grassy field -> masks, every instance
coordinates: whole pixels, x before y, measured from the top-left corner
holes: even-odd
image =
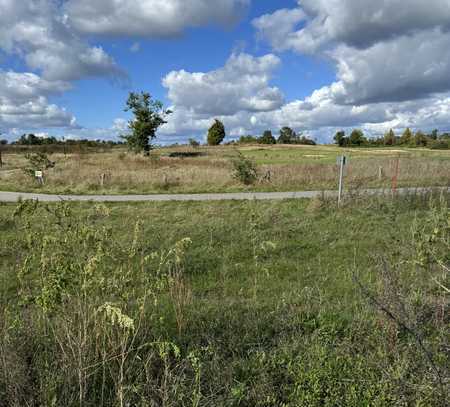
[[[448,275],[450,240],[449,197],[408,196],[391,200],[376,198],[358,200],[337,211],[334,203],[317,199],[313,201],[119,204],[98,205],[78,204],[41,205],[28,202],[0,207],[0,405],[118,406],[447,406],[449,362]],[[263,151],[248,150],[258,160],[266,160]]]
[[[342,149],[331,146],[238,146],[211,148],[203,147],[196,149],[184,148],[155,150],[150,158],[129,154],[124,150],[118,149],[103,153],[53,154],[49,158],[57,163],[55,167],[46,172],[46,185],[40,186],[21,170],[27,165],[23,154],[4,153],[5,166],[0,170],[0,190],[6,190],[63,193],[108,193],[112,194],[135,193],[181,193],[255,191],[277,191],[335,189],[338,181],[336,157],[345,153],[350,159],[346,174],[346,187],[354,189],[376,187],[390,188],[395,170],[395,160],[400,159],[399,186],[450,186],[450,151],[418,149]],[[253,186],[245,186],[233,177],[232,160],[239,152],[254,161],[258,169],[258,180]],[[175,152],[197,153],[196,157],[182,158],[169,156]]]

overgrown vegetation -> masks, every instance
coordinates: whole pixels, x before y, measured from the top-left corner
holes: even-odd
[[[2,405],[59,405],[257,406],[381,406],[404,405],[447,406],[448,389],[448,280],[450,232],[448,196],[410,196],[395,198],[356,198],[337,212],[335,203],[323,200],[319,203],[296,201],[257,203],[179,203],[124,205],[102,205],[72,204],[44,205],[33,202],[0,206],[1,252],[0,279],[0,400]]]
[[[34,153],[30,154],[26,154],[25,157],[27,161],[27,165],[24,169],[25,174],[34,179],[36,171],[44,171],[51,168],[55,168],[55,162],[49,160],[47,154],[41,153]]]
[[[71,193],[78,194],[107,193],[111,194],[172,192],[177,193],[234,192],[242,190],[269,191],[331,190],[337,188],[338,182],[337,156],[343,153],[350,158],[345,175],[345,186],[350,189],[373,188],[391,188],[397,162],[399,158],[398,187],[450,186],[450,156],[447,150],[357,148],[344,150],[336,146],[261,146],[252,146],[189,147],[159,148],[153,151],[149,158],[129,153],[123,148],[103,153],[72,152],[48,155],[49,160],[57,162],[57,166],[45,172],[45,186],[39,187],[40,192],[64,194]],[[0,189],[25,192],[37,190],[36,182],[24,174],[23,170],[29,166],[23,154],[12,154],[7,152],[2,154],[4,164],[0,172]],[[263,182],[257,182],[249,187],[233,177],[234,171],[232,161],[238,152],[254,162]]]

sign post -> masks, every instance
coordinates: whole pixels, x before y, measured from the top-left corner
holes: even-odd
[[[43,171],[35,171],[35,177],[39,184],[43,185],[44,183]]]
[[[348,162],[347,157],[345,156],[339,156],[337,160],[337,163],[340,167],[339,183],[338,202],[338,206],[340,206],[342,201],[343,193],[343,183],[344,169]]]

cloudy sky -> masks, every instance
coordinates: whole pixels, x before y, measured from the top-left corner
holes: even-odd
[[[127,114],[123,110],[128,91],[146,90],[175,111],[168,123],[159,132],[159,143],[179,142],[192,137],[202,140],[214,117],[223,120],[229,135],[259,134],[266,129],[276,131],[286,125],[325,142],[330,140],[337,129],[362,128],[375,136],[391,128],[400,131],[406,127],[450,131],[450,0],[135,0],[0,0],[0,132],[12,141],[25,131],[69,137],[113,139],[126,129]]]

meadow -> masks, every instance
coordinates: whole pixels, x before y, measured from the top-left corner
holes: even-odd
[[[379,187],[390,188],[396,169],[396,161],[399,160],[399,170],[398,185],[406,187],[450,186],[450,151],[413,148],[361,148],[345,149],[332,146],[242,146],[160,148],[153,151],[149,158],[127,152],[124,148],[107,149],[103,152],[75,151],[65,154],[60,151],[49,155],[49,159],[56,163],[55,167],[45,172],[45,185],[41,186],[35,180],[24,173],[27,163],[23,152],[17,153],[12,148],[3,154],[4,165],[0,170],[0,190],[82,194],[171,193],[231,192],[242,191],[290,191],[336,189],[338,180],[337,156],[344,154],[350,158],[345,177],[346,187],[352,189]],[[256,181],[251,185],[245,185],[233,176],[232,161],[239,153],[253,161],[258,172]]]
[[[358,198],[337,210],[335,202],[322,199],[308,201],[114,204],[63,203],[46,205],[28,201],[0,205],[0,406],[235,406],[448,406],[449,364],[449,327],[448,298],[450,254],[450,216],[448,195],[408,196],[391,198]],[[282,151],[279,157],[267,157],[259,150],[248,150],[260,162],[289,160]]]

